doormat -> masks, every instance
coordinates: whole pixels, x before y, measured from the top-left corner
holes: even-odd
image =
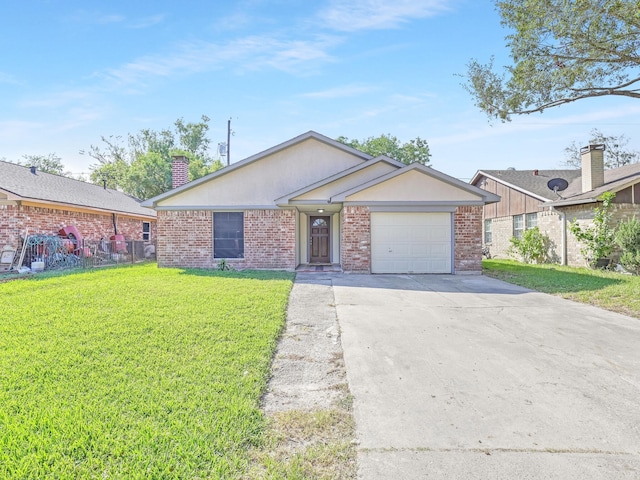
[[[320,266],[316,266],[315,269],[315,271],[323,271],[323,267],[321,264]]]

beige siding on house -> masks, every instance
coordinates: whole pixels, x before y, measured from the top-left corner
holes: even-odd
[[[481,197],[472,193],[465,191],[445,182],[418,171],[412,170],[346,197],[347,202],[420,202],[437,201],[442,202],[453,201],[480,201]]]
[[[237,169],[158,202],[158,207],[211,206],[272,205],[274,200],[325,178],[362,163],[364,159],[311,138]]]
[[[334,195],[344,192],[397,169],[397,167],[384,162],[378,162],[368,167],[334,181],[329,184],[324,185],[304,194],[298,196],[292,199],[293,201],[310,200],[328,200]]]

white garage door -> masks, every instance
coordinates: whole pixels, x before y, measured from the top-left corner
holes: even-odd
[[[451,213],[425,213],[371,212],[371,267],[372,273],[452,273],[451,262],[452,243],[451,232]]]

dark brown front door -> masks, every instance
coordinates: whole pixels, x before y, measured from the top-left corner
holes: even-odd
[[[330,263],[330,235],[329,228],[330,216],[310,216],[311,232],[311,244],[310,263]]]

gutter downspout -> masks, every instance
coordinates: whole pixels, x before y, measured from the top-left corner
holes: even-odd
[[[550,206],[551,210],[559,214],[560,215],[560,219],[562,223],[561,228],[561,265],[566,267],[567,263],[567,228],[566,213],[558,210],[554,206]]]

